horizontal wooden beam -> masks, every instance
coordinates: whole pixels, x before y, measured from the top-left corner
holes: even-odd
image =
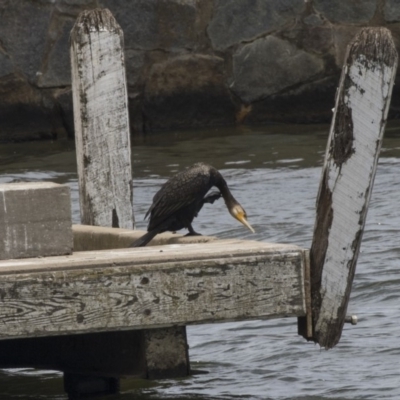
[[[304,288],[304,251],[296,246],[233,240],[224,240],[209,243],[181,245],[157,246],[134,249],[121,249],[75,253],[69,256],[0,261],[0,339],[31,337],[119,330],[148,329],[171,326],[239,320],[306,315]]]

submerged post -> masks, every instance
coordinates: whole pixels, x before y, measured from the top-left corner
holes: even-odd
[[[312,245],[310,255],[311,271],[312,319],[313,334],[312,338],[301,332],[308,339],[313,340],[328,349],[336,345],[340,339],[345,318],[369,203],[386,122],[397,66],[398,56],[389,30],[382,28],[366,28],[361,30],[349,46],[336,97],[336,104],[327,147],[317,202],[317,212]]]
[[[81,220],[83,224],[133,229],[134,225],[131,171],[131,157],[128,110],[127,103],[127,88],[125,72],[123,45],[123,32],[108,9],[85,10],[80,14],[71,32],[71,57],[75,134],[80,194]]]

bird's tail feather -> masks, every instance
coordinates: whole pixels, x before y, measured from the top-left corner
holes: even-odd
[[[132,243],[129,247],[142,247],[147,245],[159,232],[158,228],[153,230],[148,232]]]

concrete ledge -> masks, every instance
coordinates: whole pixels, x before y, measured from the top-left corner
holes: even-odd
[[[127,248],[137,239],[147,232],[140,230],[132,230],[116,228],[112,228],[84,225],[73,225],[72,227],[74,242],[74,251],[83,251],[104,250],[122,248]],[[172,244],[188,244],[212,242],[219,239],[215,237],[205,236],[183,236],[183,235],[166,232],[158,235],[150,242],[148,246]]]
[[[71,254],[73,242],[71,217],[70,194],[69,187],[50,182],[24,182],[20,183],[14,183],[0,184],[0,259],[12,259],[61,255]]]

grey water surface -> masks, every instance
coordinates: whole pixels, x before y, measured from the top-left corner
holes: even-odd
[[[122,380],[122,393],[108,398],[124,400],[143,399],[149,400],[164,399],[289,399],[304,400],[341,399],[400,399],[400,184],[400,128],[393,124],[388,127],[379,163],[348,312],[359,316],[358,326],[345,326],[341,341],[333,350],[325,351],[297,336],[297,320],[292,318],[263,321],[240,322],[187,327],[192,368],[209,372],[182,379],[150,382],[128,379]],[[198,161],[210,162],[222,172],[235,196],[245,208],[256,235],[250,232],[230,217],[222,200],[204,207],[194,224],[196,231],[222,238],[238,238],[287,243],[310,247],[315,215],[315,203],[329,126],[289,126],[283,125],[258,128],[219,129],[163,134],[135,140],[132,146],[135,214],[138,229],[145,229],[146,223],[143,218],[154,194],[163,182],[172,174]],[[45,180],[68,184],[71,188],[73,222],[79,223],[78,189],[74,146],[72,142],[56,142],[0,145],[0,182]],[[56,371],[26,369],[0,370],[0,399],[20,400],[37,399],[66,399],[62,384],[62,375]]]

